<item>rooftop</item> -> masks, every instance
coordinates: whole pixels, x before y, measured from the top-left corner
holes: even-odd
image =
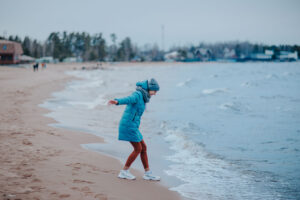
[[[16,42],[5,40],[0,40],[0,53],[5,53],[12,54],[10,53],[19,54],[23,54],[23,52],[21,44]]]

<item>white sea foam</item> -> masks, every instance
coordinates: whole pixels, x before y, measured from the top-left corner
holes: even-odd
[[[191,78],[189,78],[184,81],[180,82],[175,86],[179,87],[190,86],[191,83],[193,79]]]
[[[242,83],[241,86],[246,87],[255,87],[259,85],[257,82],[251,81],[246,81]]]
[[[163,133],[165,141],[169,144],[171,149],[176,152],[172,155],[165,158],[175,163],[164,171],[169,175],[174,176],[185,182],[185,183],[175,187],[172,187],[171,190],[178,191],[187,198],[196,199],[251,199],[261,188],[256,188],[253,175],[249,174],[244,174],[239,171],[235,170],[233,164],[224,160],[217,156],[214,156],[207,152],[203,146],[188,138],[186,132],[182,132],[182,129],[174,128],[176,129],[170,129],[166,127],[165,121],[161,126],[164,130]],[[273,194],[268,193],[267,191],[259,191],[262,199],[276,199]]]
[[[222,93],[230,91],[226,88],[214,88],[212,89],[206,89],[202,90],[203,95],[204,94],[208,94],[209,96],[211,94]]]
[[[268,74],[264,77],[267,79],[279,79],[279,77],[275,74]]]
[[[295,74],[287,71],[285,72],[283,72],[282,75],[285,76],[293,76]]]
[[[235,101],[233,102],[227,102],[220,105],[219,108],[223,110],[229,110],[237,112],[245,111],[249,111],[250,109],[250,107],[246,105],[243,105],[242,103]]]
[[[105,85],[105,81],[101,80],[94,80],[94,81],[78,82],[80,83],[70,85],[69,87],[73,89],[79,89],[94,88],[99,87]]]
[[[75,105],[75,106],[77,105],[86,107],[88,109],[93,109],[99,105],[106,105],[107,101],[108,100],[104,99],[104,95],[103,94],[99,94],[101,95],[98,95],[98,97],[91,101],[86,102],[78,101],[73,101],[67,102],[71,105]]]

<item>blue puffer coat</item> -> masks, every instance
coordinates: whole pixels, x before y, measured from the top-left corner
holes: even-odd
[[[143,99],[142,93],[139,91],[134,91],[131,95],[123,98],[114,98],[116,99],[113,99],[118,101],[118,105],[122,105],[126,104],[127,105],[124,112],[122,117],[119,123],[119,135],[118,139],[120,140],[136,142],[140,142],[143,138],[143,137],[139,130],[140,123],[141,117],[145,109],[145,103]],[[148,90],[148,89],[147,79],[146,81],[137,82],[136,84],[137,86],[141,86],[143,89]]]

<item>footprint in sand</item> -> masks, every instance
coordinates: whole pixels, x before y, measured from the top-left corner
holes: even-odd
[[[25,145],[29,145],[32,146],[33,145],[32,142],[31,142],[27,139],[23,139],[22,143]]]
[[[74,179],[73,182],[74,183],[83,183],[94,184],[94,182],[83,180],[78,179]]]
[[[96,198],[99,200],[108,200],[107,196],[104,194],[97,194],[93,197]]]
[[[63,152],[63,150],[54,150],[51,152],[50,150],[49,154],[46,155],[50,156],[56,156],[60,155],[61,152]]]
[[[26,194],[33,192],[34,191],[30,188],[22,188],[18,190],[19,193]]]
[[[47,134],[55,136],[61,136],[59,134],[52,132],[47,132]]]
[[[0,171],[0,175],[2,175],[2,174],[7,177],[10,178],[14,178],[19,177],[16,173]]]
[[[70,194],[63,194],[59,195],[59,198],[67,198],[71,196]]]
[[[24,133],[18,132],[11,132],[10,135],[19,135]]]
[[[15,198],[17,196],[13,194],[3,194],[2,196],[4,197],[2,198],[6,200],[7,198],[8,200],[12,198]]]
[[[90,169],[87,169],[87,172],[90,173],[98,174],[93,172],[97,172],[108,173],[114,174],[116,174],[119,172],[115,170],[111,170],[101,169],[92,165],[79,163],[70,163],[72,164],[68,164],[65,166],[69,166],[73,168],[72,170],[78,171],[79,170],[85,167]]]
[[[81,165],[83,164],[80,163],[73,163],[65,165],[68,166],[72,167],[72,170],[76,170],[76,171],[81,169]]]
[[[92,196],[93,196],[94,193],[91,191],[89,187],[85,186],[81,188],[75,187],[70,188],[73,190],[74,190],[84,193],[85,196],[89,196],[87,195]]]
[[[31,181],[33,182],[41,182],[41,180],[37,178],[36,178]]]
[[[26,179],[32,176],[32,174],[30,173],[25,173],[27,174],[23,174],[22,179]]]
[[[24,170],[28,171],[34,171],[36,169],[32,168],[29,168]]]
[[[30,188],[35,191],[42,191],[40,190],[45,189],[45,187],[39,186],[31,186]]]
[[[80,190],[80,188],[76,187],[71,187],[72,190]]]
[[[91,191],[89,187],[86,186],[80,189],[81,193],[82,192],[87,196],[93,196],[94,193]]]

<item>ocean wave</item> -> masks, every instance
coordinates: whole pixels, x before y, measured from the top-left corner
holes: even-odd
[[[205,94],[209,95],[214,94],[227,92],[230,91],[226,88],[215,88],[211,89],[206,89],[202,90],[202,93]]]
[[[88,109],[93,109],[97,107],[99,105],[106,105],[107,101],[108,100],[104,99],[104,95],[100,94],[99,96],[92,101],[85,102],[79,101],[71,101],[67,103],[74,106],[83,106],[87,108]]]
[[[72,71],[67,71],[65,72],[66,74],[80,78],[89,79],[93,78],[93,74],[88,71],[76,70]]]
[[[250,109],[250,107],[246,105],[243,105],[242,103],[235,101],[234,102],[230,102],[224,103],[219,106],[220,109],[225,110],[230,110],[236,112],[249,111]]]
[[[191,84],[193,81],[193,79],[191,78],[186,79],[185,81],[179,82],[176,86],[178,87],[191,86]]]
[[[242,83],[241,86],[246,87],[256,87],[260,85],[256,82],[252,81],[246,81]]]
[[[264,77],[267,79],[279,79],[279,76],[275,74],[268,74]]]
[[[296,74],[291,72],[286,71],[281,74],[284,76],[294,76]]]
[[[256,187],[257,183],[255,180],[259,179],[256,174],[246,174],[237,170],[241,166],[235,166],[232,162],[228,162],[218,155],[207,152],[204,145],[193,140],[188,137],[186,132],[181,128],[172,128],[168,127],[168,123],[164,122],[160,125],[164,130],[162,135],[169,146],[175,153],[165,158],[173,162],[165,172],[170,176],[174,176],[185,182],[185,183],[169,189],[180,192],[184,196],[191,199],[249,199],[256,197],[259,199],[277,199],[275,194],[269,193],[269,191],[261,188],[260,186]],[[229,195],[228,191],[231,191]]]
[[[209,77],[213,78],[218,78],[218,74],[214,74]]]
[[[81,81],[77,83],[74,83],[68,86],[72,89],[76,89],[74,90],[78,89],[93,88],[94,88],[106,85],[106,82],[103,80],[95,80],[93,81],[87,81],[83,82]]]
[[[291,98],[283,95],[277,94],[276,95],[268,96],[261,95],[260,98],[265,99],[269,99],[267,100],[272,99],[287,99]]]

